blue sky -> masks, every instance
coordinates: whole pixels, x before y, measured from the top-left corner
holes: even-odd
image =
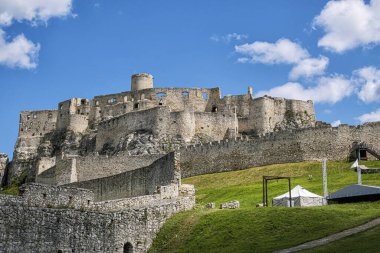
[[[158,0],[133,1],[119,0],[108,1],[94,0],[50,0],[44,1],[0,0],[0,111],[1,115],[0,134],[0,152],[11,154],[17,137],[19,114],[21,110],[55,109],[58,102],[74,97],[89,98],[99,95],[129,90],[131,73],[148,72],[155,76],[155,87],[221,87],[223,95],[247,93],[247,86],[252,86],[256,95],[266,94],[294,98],[315,100],[317,119],[328,122],[354,124],[380,120],[380,45],[380,0],[364,1],[277,0],[271,1],[194,0],[190,1]]]

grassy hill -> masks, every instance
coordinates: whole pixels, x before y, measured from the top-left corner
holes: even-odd
[[[262,175],[292,176],[292,188],[298,184],[315,193],[322,195],[322,177],[321,162],[304,162],[298,163],[264,166],[245,170],[205,175],[184,179],[184,183],[194,184],[196,188],[197,207],[193,210],[175,215],[164,225],[153,244],[149,252],[270,252],[277,249],[286,248],[358,225],[380,216],[380,202],[337,205],[307,208],[290,208],[280,207],[256,208],[256,203],[262,203]],[[328,162],[328,186],[330,193],[350,184],[357,182],[357,173],[350,167],[351,163],[339,162]],[[232,200],[239,200],[241,204],[241,209],[235,210],[205,209],[204,205],[209,202],[214,202],[218,204]],[[287,180],[270,181],[268,188],[269,200],[287,191]],[[363,175],[363,184],[380,185],[380,174]],[[380,167],[380,162],[363,162],[367,167]]]

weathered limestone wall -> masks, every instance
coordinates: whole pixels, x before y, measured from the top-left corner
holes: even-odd
[[[59,187],[50,187],[33,184],[25,186],[26,189],[22,197],[0,195],[0,251],[24,253],[35,252],[124,252],[124,246],[128,243],[132,246],[135,253],[142,253],[147,251],[160,228],[168,218],[177,212],[193,208],[195,200],[191,192],[183,196],[174,196],[164,199],[159,195],[144,196],[140,198],[125,199],[103,202],[92,202],[92,192],[82,189]]]
[[[2,182],[2,178],[3,179],[5,173],[5,169],[9,161],[8,156],[7,154],[1,153],[0,154],[0,186]]]
[[[150,165],[145,167],[130,171],[127,171],[113,176],[78,182],[69,184],[68,186],[88,189],[94,192],[96,201],[132,197],[152,194],[156,192],[159,186],[180,182],[180,172],[178,164],[179,160],[176,154],[173,152],[157,160]]]
[[[201,145],[191,146],[181,149],[181,166],[182,176],[186,177],[203,174],[242,169],[258,166],[273,164],[316,160],[320,160],[324,158],[331,160],[346,160],[350,155],[353,142],[365,142],[380,151],[380,122],[376,123],[369,123],[356,127],[344,125],[335,128],[330,126],[295,130],[282,131],[268,134],[262,137],[248,140],[236,139],[238,140],[228,140]]]
[[[235,113],[232,110],[224,112],[215,112],[195,113],[195,132],[198,134],[205,134],[215,140],[220,140],[225,138],[228,129],[233,129],[237,131],[238,125],[238,121]]]
[[[66,129],[71,130],[75,132],[83,132],[88,126],[88,119],[90,114],[91,106],[90,100],[78,98],[72,98],[72,99],[62,102],[58,104],[57,127],[58,130]]]
[[[116,155],[111,157],[103,156],[95,156],[93,155],[84,157],[80,157],[76,158],[76,168],[78,177],[78,181],[83,181],[110,176],[148,166],[165,155],[156,155],[134,156],[129,156],[124,153],[120,153]]]
[[[22,111],[20,114],[19,137],[25,137],[23,138],[38,136],[42,137],[47,133],[54,131],[56,127],[57,115],[57,110],[43,110],[41,111]]]
[[[260,135],[270,132],[287,129],[292,129],[312,127],[315,126],[315,114],[312,100],[310,101],[290,100],[282,98],[274,98],[266,96],[252,100],[249,117],[251,129],[257,134]]]
[[[116,146],[120,140],[126,135],[133,132],[140,130],[145,130],[152,131],[153,134],[157,136],[159,134],[165,134],[169,130],[170,114],[170,108],[161,106],[151,109],[140,111],[133,112],[99,123],[98,128],[98,133],[96,141],[96,150],[101,151],[106,143],[107,144],[114,146]]]
[[[192,108],[197,112],[211,111],[213,105],[216,105],[220,99],[220,89],[218,88],[207,89],[195,88],[155,88],[151,89],[138,90],[131,92],[125,92],[100,96],[96,96],[92,102],[90,117],[90,125],[95,126],[99,121],[109,119],[134,111],[150,109],[161,105],[170,107],[173,112],[185,110],[187,108]]]
[[[73,208],[77,209],[84,208],[89,208],[93,204],[94,198],[94,194],[89,190],[77,188],[67,187],[54,187],[46,185],[38,184],[27,184],[20,188],[22,195],[24,203],[29,206],[40,207],[53,208],[51,207],[60,208]]]

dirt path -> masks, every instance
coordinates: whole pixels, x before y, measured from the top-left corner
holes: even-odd
[[[309,249],[327,244],[341,239],[350,236],[367,230],[376,226],[380,225],[380,218],[371,221],[365,224],[349,229],[343,231],[323,238],[305,243],[291,248],[275,251],[272,253],[287,253],[296,252],[302,250]]]

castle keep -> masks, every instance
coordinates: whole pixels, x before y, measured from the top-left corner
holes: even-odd
[[[249,86],[247,94],[221,97],[220,88],[154,88],[153,75],[143,73],[133,75],[131,79],[131,91],[99,96],[90,99],[74,98],[59,103],[56,110],[21,111],[19,131],[12,162],[6,154],[0,154],[0,176],[4,186],[10,185],[15,179],[29,183],[22,187],[20,196],[0,195],[0,229],[0,248],[8,252],[146,252],[159,229],[168,217],[177,212],[193,208],[195,202],[193,186],[181,184],[181,177],[241,169],[270,164],[324,159],[341,160],[352,158],[355,144],[364,142],[374,150],[380,150],[380,123],[370,123],[355,127],[346,125],[336,127],[316,121],[313,102],[269,97],[254,97]],[[41,226],[36,227],[29,220],[36,220]],[[21,219],[25,224],[18,224]]]

